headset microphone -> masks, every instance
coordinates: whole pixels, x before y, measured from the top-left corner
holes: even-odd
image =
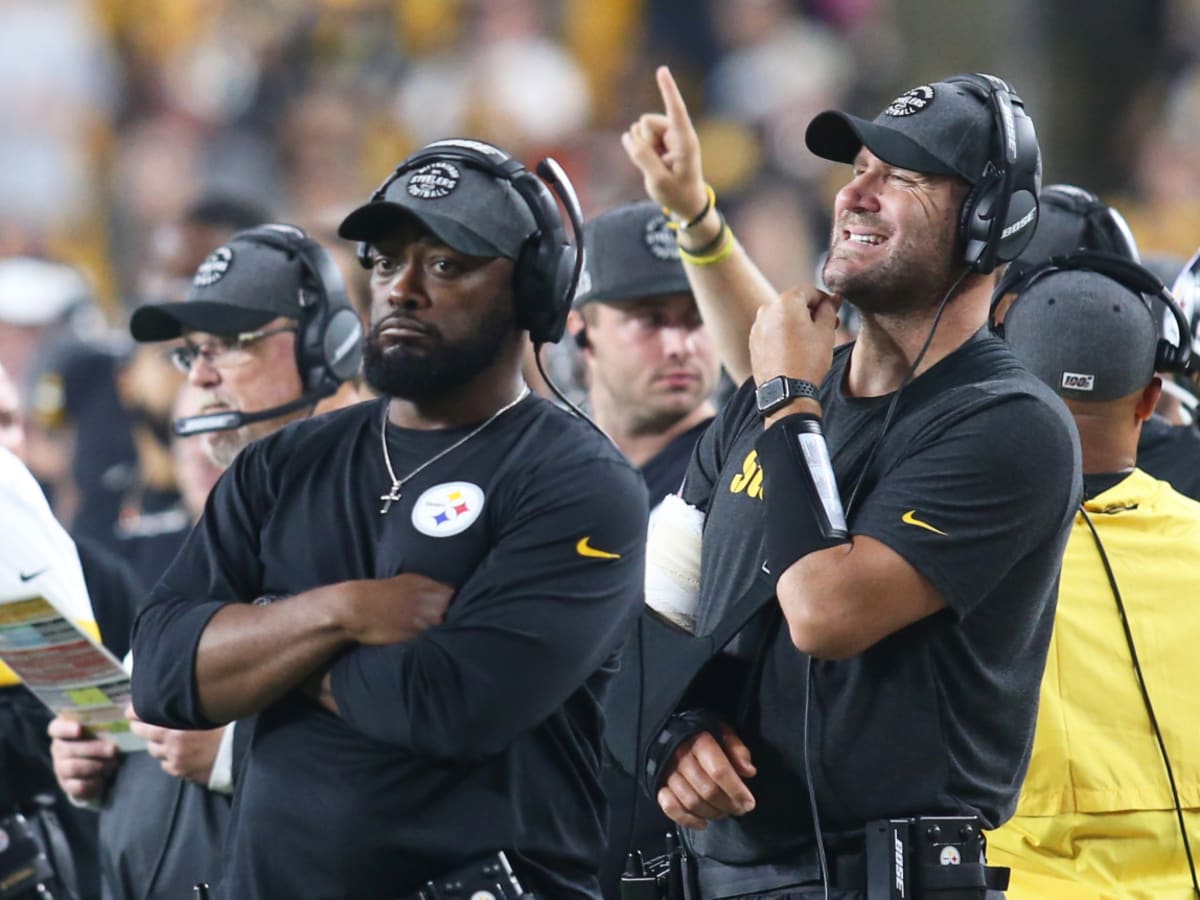
[[[246,425],[275,418],[308,406],[313,406],[322,399],[331,395],[336,391],[336,385],[328,388],[304,393],[293,401],[274,407],[256,412],[224,411],[180,418],[173,422],[173,429],[176,436],[187,437],[199,434],[236,429]]]

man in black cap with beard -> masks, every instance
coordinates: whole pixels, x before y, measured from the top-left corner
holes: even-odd
[[[573,290],[573,253],[549,189],[505,153],[480,142],[449,140],[410,157],[340,228],[371,267],[372,321],[364,356],[364,376],[382,399],[291,425],[243,449],[212,494],[205,516],[134,625],[134,702],[141,718],[174,727],[207,727],[258,712],[253,742],[238,787],[220,897],[244,900],[281,897],[396,898],[450,873],[465,884],[502,851],[524,889],[554,898],[597,898],[604,811],[599,784],[600,704],[610,672],[608,662],[632,621],[641,592],[647,496],[637,474],[605,438],[548,402],[530,395],[519,374],[528,331],[535,342],[559,339]]]
[[[1063,548],[1080,491],[1078,443],[1066,409],[986,328],[996,265],[1020,254],[1035,224],[1040,162],[1032,125],[1011,87],[988,75],[957,76],[906,91],[871,121],[833,111],[816,116],[805,137],[814,154],[852,166],[835,202],[831,247],[821,275],[831,294],[802,286],[777,297],[734,238],[702,181],[698,141],[672,78],[658,70],[666,114],[644,114],[623,136],[624,147],[643,173],[647,191],[680,222],[680,253],[709,328],[749,319],[752,377],[730,400],[699,443],[681,495],[704,517],[693,629],[733,637],[681,691],[675,714],[649,737],[644,784],[682,829],[701,897],[863,898],[869,879],[911,898],[918,884],[982,898],[994,881],[983,868],[978,829],[1011,816],[1028,757]],[[863,316],[858,339],[834,351],[838,298],[852,302]]]

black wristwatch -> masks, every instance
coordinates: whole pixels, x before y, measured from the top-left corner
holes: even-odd
[[[783,376],[776,376],[762,383],[756,390],[756,403],[759,414],[764,417],[770,415],[794,399],[808,397],[806,398],[818,399],[818,386],[812,382]]]

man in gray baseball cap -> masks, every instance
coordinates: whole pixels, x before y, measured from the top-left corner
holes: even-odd
[[[1046,679],[1040,689],[1039,715],[1027,777],[1012,820],[987,837],[989,862],[1011,867],[1010,896],[1062,896],[1085,888],[1097,895],[1111,891],[1149,896],[1191,892],[1195,884],[1182,827],[1192,805],[1177,792],[1170,774],[1200,712],[1194,692],[1163,689],[1195,680],[1193,643],[1181,634],[1178,623],[1190,621],[1200,581],[1195,552],[1200,542],[1200,505],[1139,468],[1139,436],[1153,412],[1162,385],[1154,370],[1174,367],[1179,351],[1161,347],[1158,322],[1146,291],[1158,281],[1149,272],[1126,260],[1073,256],[1032,271],[1005,316],[1002,332],[1021,362],[1064,399],[1076,422],[1082,446],[1084,494],[1065,552]],[[1049,801],[1078,789],[1086,784],[1089,803],[1071,810]],[[1152,770],[1156,774],[1131,793],[1127,786]],[[1058,848],[1078,847],[1068,860]]]
[[[678,488],[693,445],[716,411],[711,398],[721,371],[716,349],[699,313],[679,256],[677,244],[661,209],[652,202],[642,202],[617,208],[584,223],[584,266],[567,326],[585,359],[590,404],[598,425],[640,470],[647,482],[652,505]]]

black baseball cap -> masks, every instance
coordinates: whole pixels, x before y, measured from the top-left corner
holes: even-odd
[[[387,238],[408,217],[414,218],[452,249],[473,256],[517,259],[525,242],[538,228],[528,204],[509,180],[457,158],[432,157],[404,172],[407,160],[397,168],[403,173],[389,182],[381,195],[351,212],[340,224],[337,232],[341,238],[369,243]],[[468,148],[501,164],[511,158],[504,151],[479,141],[456,139],[436,142],[413,155],[425,155],[444,146],[449,153],[461,148]]]
[[[1003,319],[1004,338],[1026,367],[1065,399],[1104,401],[1123,397],[1145,388],[1153,378],[1159,328],[1143,295],[1103,274],[1085,269],[1061,269],[1036,278],[1015,300]]]
[[[257,329],[279,317],[299,319],[303,316],[302,296],[305,274],[300,257],[249,236],[264,227],[276,229],[295,238],[306,237],[302,230],[289,225],[268,225],[237,233],[211,253],[198,267],[184,301],[144,305],[135,310],[130,321],[130,331],[135,340],[142,342],[162,341],[180,337],[184,331],[198,331],[221,335],[232,335]]]
[[[667,220],[660,205],[647,201],[615,208],[585,223],[583,232],[584,262],[574,301],[576,307],[592,301],[614,302],[692,291],[681,262],[674,233],[667,226]]]
[[[816,155],[833,161],[851,163],[864,146],[887,164],[929,175],[959,176],[974,185],[983,174],[995,142],[993,113],[987,100],[965,82],[941,81],[912,88],[894,99],[872,122],[841,111],[824,111],[810,121],[805,137],[808,148]]]
[[[1118,210],[1106,204],[1091,192],[1074,185],[1057,184],[1046,186],[1039,194],[1039,214],[1034,234],[1026,248],[1013,262],[1016,267],[1027,270],[1054,257],[1065,256],[1082,251],[1108,253],[1136,262],[1140,261],[1138,248],[1128,225]]]

